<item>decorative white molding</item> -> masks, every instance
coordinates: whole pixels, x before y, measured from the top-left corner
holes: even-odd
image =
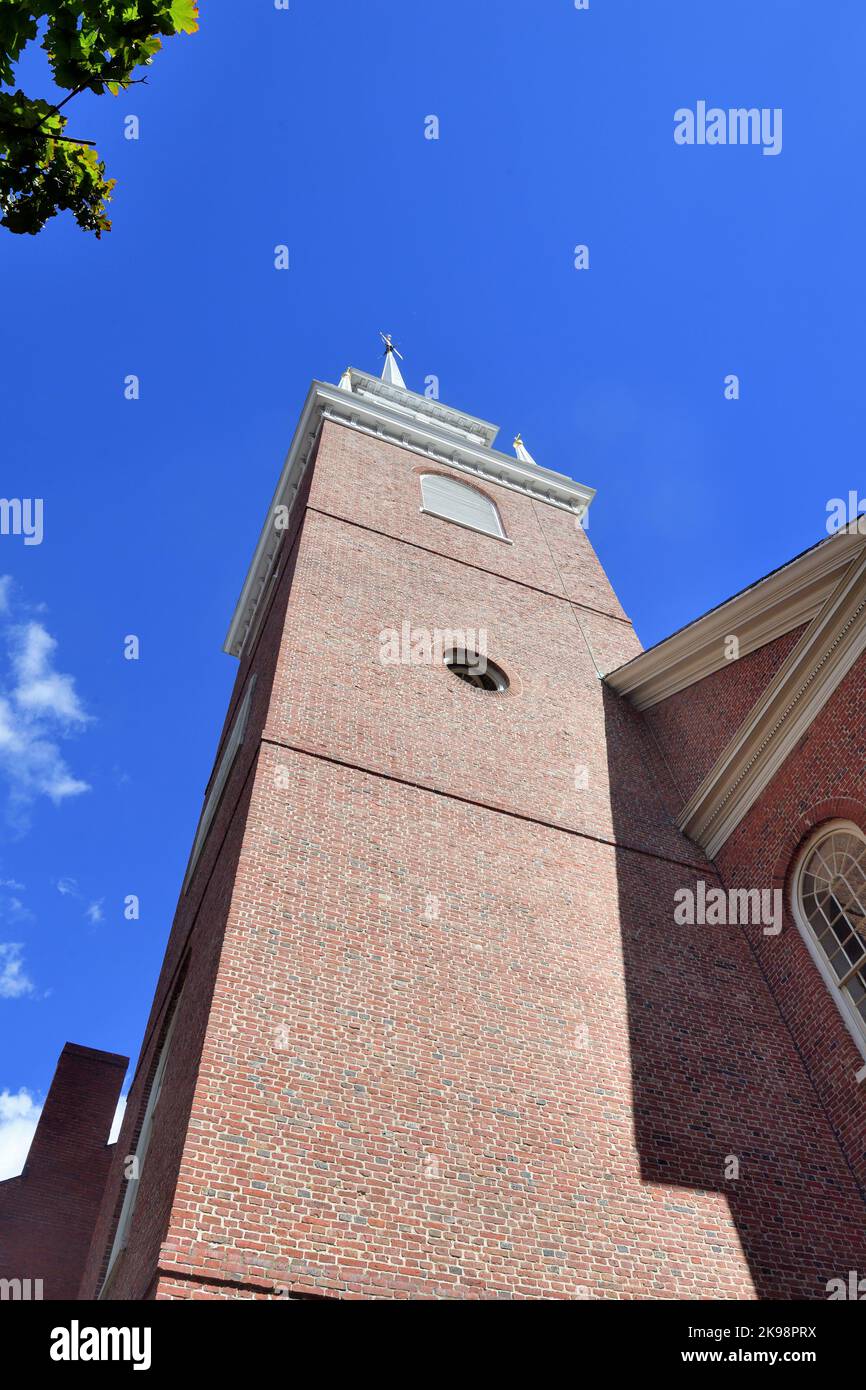
[[[234,762],[245,737],[251,705],[258,674],[253,672],[246,684],[246,689],[223,747],[223,751],[205,798],[182,886],[182,894],[187,891],[206,840]]]
[[[725,638],[733,634],[738,640],[740,658],[798,626],[813,621],[864,541],[855,524],[825,540],[608,675],[607,683],[639,709],[647,709],[731,663],[726,656]]]
[[[352,393],[386,405],[401,415],[417,421],[436,424],[441,428],[452,431],[470,441],[492,448],[500,428],[489,422],[407,389],[397,387],[378,377],[349,368],[347,372]]]
[[[476,534],[484,535],[499,542],[500,544],[513,545],[514,543],[510,538],[504,535],[498,535],[492,532],[433,510],[422,505],[418,508],[420,514],[431,516],[470,531]]]
[[[802,938],[862,1057],[866,1062],[866,1030],[863,1022],[845,991],[840,987],[805,915],[801,899],[802,872],[806,860],[814,846],[832,832],[838,830],[847,832],[862,840],[864,832],[852,822],[838,819],[824,822],[815,828],[799,851],[790,882],[790,904],[792,915]],[[866,1066],[854,1074],[858,1085],[866,1076]]]
[[[349,368],[342,379],[352,386],[312,383],[226,637],[224,651],[239,658],[256,619],[257,610],[272,575],[287,526],[275,527],[278,509],[286,509],[290,515],[325,419],[386,441],[425,458],[572,513],[577,518],[584,517],[596,491],[536,464],[527,464],[491,448],[499,427]]]
[[[858,554],[851,561],[819,614],[815,617],[679,817],[678,826],[713,858],[774,776],[866,646],[866,546],[858,535]]]

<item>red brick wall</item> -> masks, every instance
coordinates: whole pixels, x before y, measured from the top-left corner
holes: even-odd
[[[112,1167],[81,1284],[81,1298],[94,1298],[101,1287],[124,1194],[123,1159],[134,1152],[167,1018],[183,974],[178,1016],[160,1100],[154,1115],[152,1137],[125,1251],[118,1258],[110,1290],[115,1298],[143,1298],[153,1295],[159,1252],[171,1209],[187,1127],[198,1123],[192,1108],[200,1055],[206,1031],[226,923],[232,907],[235,877],[243,850],[247,810],[260,736],[270,703],[272,681],[293,577],[297,549],[289,535],[281,563],[280,581],[258,632],[241,664],[215,759],[214,771],[241,697],[252,674],[257,677],[245,740],[238,753],[195,870],[180,896]]]
[[[821,1102],[861,1183],[866,1189],[866,1083],[857,1083],[854,1076],[864,1063],[803,940],[790,911],[790,873],[800,845],[815,826],[833,818],[851,819],[866,832],[866,732],[863,715],[866,704],[866,657],[859,658],[767,788],[721,850],[716,863],[731,886],[776,885],[784,890],[785,918],[783,933],[776,937],[755,936],[755,952],[793,1038],[808,1067]]]
[[[675,888],[694,879],[681,866],[267,744],[257,767],[243,868],[225,944],[195,1103],[204,1121],[188,1139],[162,1263],[175,1297],[183,1274],[193,1286],[249,1293],[265,1280],[297,1290],[393,1297],[564,1296],[749,1297],[754,1288],[779,1296],[820,1297],[827,1279],[863,1258],[862,1206],[825,1118],[742,937],[723,929],[673,933],[671,911]],[[722,1172],[727,1154],[739,1155],[744,1174],[726,1186]]]
[[[33,1138],[23,1173],[0,1184],[0,1279],[43,1280],[43,1298],[54,1300],[75,1298],[98,1211],[113,1149],[106,1143],[129,1059],[69,1043],[65,1044]]]
[[[502,488],[494,490],[513,547],[421,514],[417,455],[328,424],[319,449],[303,529],[284,566],[267,622],[240,670],[233,708],[251,670],[258,674],[252,724],[198,868],[179,908],[119,1148],[127,1153],[144,1105],[163,1012],[183,956],[190,953],[180,1015],[130,1239],[112,1296],[168,1298],[302,1296],[372,1297],[820,1297],[839,1270],[866,1265],[862,1198],[746,936],[728,929],[674,927],[674,891],[715,872],[672,825],[677,792],[644,722],[598,678],[640,648],[574,518]],[[487,628],[489,653],[513,678],[507,696],[472,691],[440,668],[380,664],[379,633],[406,620],[417,628]],[[95,1289],[122,1187],[116,1171],[91,1253],[88,1290]],[[726,1156],[741,1160],[741,1177],[725,1180]]]
[[[624,618],[623,611],[586,536],[573,515],[505,487],[479,480],[457,469],[426,461],[411,452],[328,421],[324,424],[309,500],[310,507],[376,532],[559,596],[567,595],[583,606]],[[477,488],[496,502],[510,545],[497,538],[483,536],[421,511],[420,474],[439,472]]]
[[[644,711],[644,717],[653,733],[679,790],[681,805],[685,805],[706,776],[803,633],[804,627],[800,626]]]
[[[286,625],[265,736],[272,740],[545,821],[611,837],[613,830],[607,747],[608,737],[624,745],[618,764],[619,794],[635,799],[631,833],[638,843],[656,844],[674,857],[695,855],[671,825],[654,784],[644,776],[640,741],[628,709],[611,707],[581,632],[581,622],[591,635],[612,625],[610,619],[577,610],[568,602],[312,511],[308,516],[300,548],[290,621]],[[382,665],[380,633],[399,628],[404,620],[414,629],[486,630],[489,657],[505,668],[512,683],[508,694],[494,701],[456,680],[443,666]],[[584,767],[586,787],[577,787]]]

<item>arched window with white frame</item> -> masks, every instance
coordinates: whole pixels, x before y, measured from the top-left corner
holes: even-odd
[[[866,836],[854,822],[836,820],[824,823],[811,834],[799,853],[792,880],[792,903],[795,919],[809,949],[862,1053],[866,1058]]]
[[[477,489],[454,478],[438,473],[421,474],[422,512],[448,520],[475,531],[502,539],[507,539],[497,507],[493,501]]]

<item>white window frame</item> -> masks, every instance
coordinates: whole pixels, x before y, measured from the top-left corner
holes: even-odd
[[[805,911],[802,901],[802,883],[805,866],[813,851],[823,840],[836,833],[850,834],[866,844],[866,835],[858,825],[849,820],[836,819],[823,822],[812,831],[799,851],[791,879],[791,909],[796,925],[817,968],[823,979],[862,1058],[866,1061],[866,1025],[839,984]],[[857,1073],[857,1081],[866,1080],[866,1066]]]
[[[158,1062],[152,1079],[134,1156],[138,1165],[137,1177],[125,1178],[126,1188],[106,1271],[99,1297],[103,1297],[107,1291],[118,1257],[128,1244],[129,1232],[138,1194],[146,1156],[151,1139],[156,1108],[161,1092],[167,1064],[172,1037],[179,1010],[179,997],[177,998],[161,1048]]]
[[[255,672],[250,678],[224,747],[223,753],[202,810],[184,880],[182,892],[186,892],[203,848],[235,758],[244,740],[256,678]]]
[[[420,484],[422,503],[419,509],[420,513],[442,519],[475,533],[492,538],[510,545],[513,543],[505,532],[498,506],[495,501],[480,489],[460,479],[451,477],[450,475],[433,471],[426,471],[420,474]],[[440,511],[428,505],[425,496],[424,485],[426,478],[442,478],[458,487],[461,487],[480,496],[492,508],[492,516],[496,529],[492,530],[463,521],[444,511]]]

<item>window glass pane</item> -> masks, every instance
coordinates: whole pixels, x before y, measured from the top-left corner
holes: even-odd
[[[848,990],[851,998],[857,1005],[866,998],[866,988],[860,975],[855,975],[848,984]]]
[[[866,984],[863,972],[859,972],[849,981],[846,987],[847,992],[861,1018],[866,1022]]]
[[[866,1022],[866,891],[866,842],[849,829],[833,832],[821,839],[809,853],[802,869],[799,886],[802,911],[836,979],[845,981],[843,991],[860,1017]]]

